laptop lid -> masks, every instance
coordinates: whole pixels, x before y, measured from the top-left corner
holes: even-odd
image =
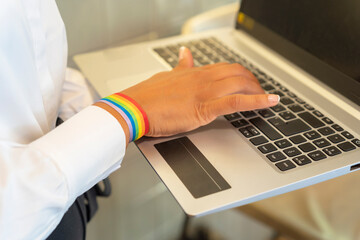
[[[321,81],[353,102],[360,106],[360,5],[360,1],[346,0],[340,2],[332,0],[304,0],[300,1],[284,0],[243,0],[239,12],[236,25],[236,29],[241,29],[280,54]]]

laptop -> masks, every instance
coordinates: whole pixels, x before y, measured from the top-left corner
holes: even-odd
[[[236,19],[236,28],[224,28],[191,35],[180,36],[84,54],[75,57],[75,61],[98,92],[103,97],[131,86],[160,71],[169,70],[176,66],[179,46],[187,46],[193,52],[195,65],[199,66],[224,61],[242,64],[256,76],[265,90],[281,96],[280,104],[271,108],[235,113],[218,117],[214,122],[191,132],[164,138],[143,138],[136,142],[138,148],[186,213],[192,216],[199,216],[243,205],[318,183],[339,176],[360,170],[360,2],[349,0],[339,1],[242,0]]]

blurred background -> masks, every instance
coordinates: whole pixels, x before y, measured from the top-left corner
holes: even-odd
[[[202,12],[222,6],[231,3],[238,2],[238,0],[135,0],[56,0],[67,30],[69,49],[69,64],[73,66],[72,56],[76,54],[87,52],[99,49],[161,38],[179,34],[182,26],[186,20]]]
[[[72,58],[76,54],[133,43],[161,38],[179,34],[183,25],[187,19],[206,11],[236,2],[237,0],[141,0],[134,1],[127,0],[56,0],[66,26],[69,48],[69,58],[68,65],[76,68]],[[110,198],[99,199],[99,210],[88,226],[87,239],[91,240],[100,239],[104,240],[111,239],[144,240],[179,239],[183,228],[185,216],[178,204],[134,145],[132,143],[128,148],[121,169],[110,176],[113,192]],[[273,233],[272,229],[250,218],[238,211],[230,210],[224,212],[191,220],[189,227],[189,233],[196,239],[207,239],[202,233],[205,228],[212,239],[270,239]]]

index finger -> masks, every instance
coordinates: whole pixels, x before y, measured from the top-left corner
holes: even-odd
[[[211,72],[210,73],[210,74],[213,80],[221,80],[227,78],[241,76],[247,77],[253,81],[257,81],[256,77],[248,70],[244,67],[239,64],[223,64],[219,65],[214,65],[206,69]]]
[[[205,119],[212,119],[215,117],[241,111],[247,111],[257,109],[261,109],[271,107],[277,105],[279,102],[280,98],[278,95],[270,94],[248,95],[235,94],[233,95],[226,96],[204,103],[203,102],[202,110],[200,111]]]

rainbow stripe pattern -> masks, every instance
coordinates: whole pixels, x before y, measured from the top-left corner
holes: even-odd
[[[130,142],[138,139],[148,133],[149,129],[149,124],[148,119],[146,114],[139,104],[129,97],[121,93],[115,93],[98,101],[94,105],[102,108],[107,111],[112,115],[113,115],[118,121],[120,117],[125,120],[128,126],[129,130],[130,138]]]

